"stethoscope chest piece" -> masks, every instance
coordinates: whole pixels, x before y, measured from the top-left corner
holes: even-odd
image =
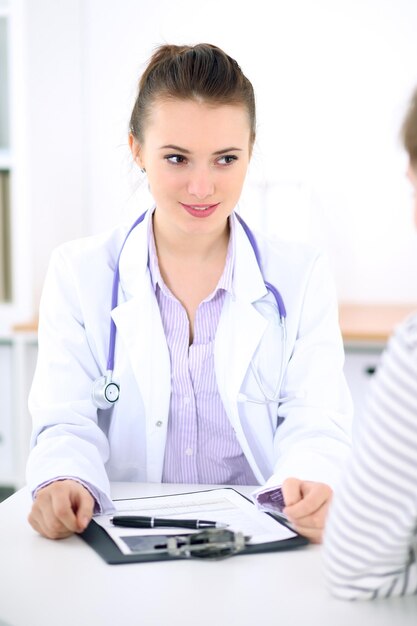
[[[110,409],[119,398],[120,392],[120,388],[118,384],[113,381],[109,375],[104,375],[95,380],[92,391],[92,397],[94,405],[98,408],[105,410]]]

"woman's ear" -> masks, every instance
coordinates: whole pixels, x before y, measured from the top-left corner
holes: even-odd
[[[251,138],[250,140],[249,147],[249,162],[250,162],[252,158],[254,145],[255,141],[255,138]]]
[[[129,133],[128,140],[130,150],[132,154],[134,160],[141,170],[144,171],[144,169],[141,156],[141,150],[140,145],[132,133]]]

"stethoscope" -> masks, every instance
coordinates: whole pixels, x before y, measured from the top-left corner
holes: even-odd
[[[106,373],[94,381],[92,392],[92,401],[97,408],[104,410],[110,410],[120,398],[120,386],[113,379],[114,364],[115,356],[116,326],[112,318],[110,318],[109,344]],[[279,401],[280,390],[284,374],[285,360],[286,330],[286,309],[281,295],[275,286],[270,283],[263,278],[265,286],[273,296],[278,310],[282,344],[280,373],[278,381],[272,394],[266,390],[255,367],[251,361],[251,370],[265,400],[260,400],[240,393],[237,401],[250,402],[258,404],[274,403]],[[112,286],[111,311],[117,307],[120,276],[119,269],[120,258],[126,243],[131,233],[145,218],[147,211],[145,211],[130,227],[120,249],[116,262]],[[246,234],[253,250],[260,270],[263,277],[260,254],[255,237],[246,223],[236,212],[236,217]]]

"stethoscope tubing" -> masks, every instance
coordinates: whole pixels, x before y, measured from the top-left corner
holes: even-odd
[[[244,230],[248,238],[255,255],[260,270],[262,274],[266,289],[272,294],[275,300],[280,320],[282,344],[280,375],[273,394],[271,395],[267,392],[252,362],[251,367],[253,374],[261,392],[266,400],[262,401],[245,396],[245,401],[261,404],[277,402],[283,380],[285,366],[286,326],[286,316],[287,314],[283,299],[278,289],[264,278],[262,268],[261,258],[258,246],[255,237],[249,227],[240,215],[235,213],[236,217]],[[111,311],[117,307],[120,277],[119,267],[120,259],[126,243],[131,233],[145,218],[147,211],[146,211],[138,217],[128,230],[117,257],[112,284],[111,305]],[[106,372],[105,376],[95,381],[94,386],[102,379],[104,379],[103,385],[107,385],[112,384],[112,380],[114,368],[115,356],[116,337],[117,329],[112,317],[110,315],[110,325],[108,354]],[[115,402],[109,402],[108,408],[112,407]],[[94,399],[95,396],[93,392],[93,401],[97,404]],[[104,408],[101,405],[97,408]]]
[[[111,307],[111,311],[117,307],[118,301],[118,294],[120,278],[119,267],[120,258],[127,240],[132,232],[145,218],[147,211],[140,215],[130,228],[123,242],[118,255],[114,272],[112,288]],[[116,330],[116,326],[111,316],[110,318],[109,349],[107,363],[107,375],[113,376],[112,375],[114,368],[115,352]]]

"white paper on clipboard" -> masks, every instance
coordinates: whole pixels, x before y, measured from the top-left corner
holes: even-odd
[[[258,544],[279,541],[295,537],[296,533],[278,522],[266,513],[256,508],[254,504],[232,488],[221,488],[189,493],[121,500],[114,500],[116,514],[137,515],[174,519],[204,519],[223,523],[228,525],[227,529],[236,532],[241,532],[246,536],[250,536],[250,544]],[[122,538],[127,537],[136,537],[154,535],[171,535],[188,534],[192,532],[188,529],[174,528],[152,528],[141,529],[114,526],[111,521],[114,513],[94,516],[94,521],[103,527],[124,554],[133,554],[134,552]]]

